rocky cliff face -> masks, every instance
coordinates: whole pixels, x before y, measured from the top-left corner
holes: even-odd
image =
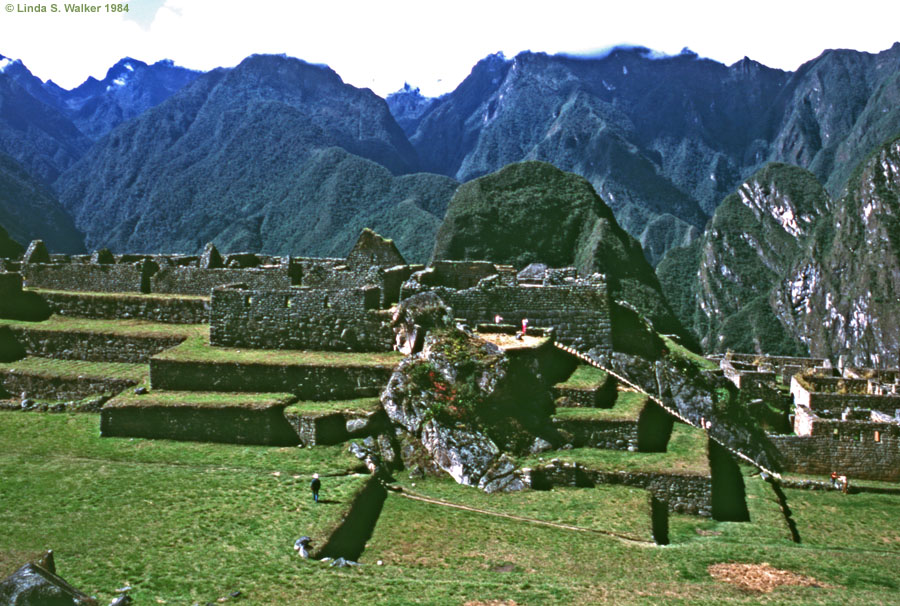
[[[706,351],[738,351],[809,355],[861,365],[896,364],[900,337],[900,314],[897,310],[900,268],[900,138],[878,148],[868,159],[858,165],[843,195],[833,202],[811,173],[788,165],[769,165],[746,182],[718,208],[703,237],[689,248],[677,250],[657,268],[660,280],[680,317],[699,334]]]
[[[436,101],[422,117],[411,140],[428,169],[466,181],[521,160],[542,160],[586,177],[614,211],[621,226],[640,240],[650,261],[657,264],[666,251],[695,237],[722,199],[768,161],[791,163],[811,170],[834,196],[845,185],[849,170],[879,142],[900,129],[900,73],[900,44],[877,55],[852,51],[827,51],[793,73],[770,69],[747,58],[728,67],[688,52],[661,59],[642,48],[621,48],[594,60],[524,52],[512,59],[494,55],[479,63],[458,89]]]
[[[900,336],[900,226],[900,138],[880,148],[856,169],[843,196],[836,202],[832,216],[821,222],[803,255],[781,282],[774,302],[776,314],[783,323],[793,325],[795,333],[808,347],[811,354],[863,365],[896,365]]]
[[[174,65],[172,61],[160,61],[152,65],[130,58],[124,58],[109,69],[104,79],[99,81],[92,77],[76,88],[69,91],[59,89],[53,90],[57,108],[67,115],[82,132],[93,140],[97,140],[118,125],[159,104],[198,77],[201,73]]]
[[[793,321],[784,324],[776,318],[772,302],[781,280],[790,270],[822,216],[828,213],[829,197],[812,174],[797,167],[781,164],[770,164],[746,181],[719,206],[698,245],[697,270],[694,292],[695,302],[690,323],[701,337],[701,343],[705,351],[751,351],[788,354],[803,354],[806,348],[796,337]],[[673,290],[683,287],[674,283]]]

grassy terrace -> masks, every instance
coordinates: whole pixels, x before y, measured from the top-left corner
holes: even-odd
[[[583,364],[578,366],[571,376],[565,381],[557,384],[556,387],[563,388],[586,389],[593,389],[602,385],[606,380],[608,376],[606,372],[590,365]]]
[[[195,392],[152,390],[143,395],[137,395],[131,390],[127,390],[108,402],[104,407],[149,407],[166,406],[177,407],[182,406],[198,408],[224,408],[237,407],[253,409],[264,409],[276,406],[285,406],[294,402],[297,397],[286,393],[239,393],[217,392]]]
[[[63,360],[34,357],[28,357],[21,360],[7,363],[0,363],[0,372],[14,371],[19,373],[49,378],[63,378],[122,379],[140,382],[146,380],[148,376],[148,368],[146,364],[93,362],[76,360]]]
[[[39,294],[66,295],[70,296],[103,298],[127,300],[140,300],[144,301],[153,300],[167,301],[174,300],[201,300],[210,301],[210,296],[157,293],[123,292],[99,292],[59,290],[32,288],[26,288],[22,289],[27,292],[33,292]]]
[[[671,546],[661,548],[604,534],[609,531],[645,539],[649,534],[646,493],[621,487],[571,488],[507,495],[486,495],[443,479],[411,480],[397,474],[405,490],[480,510],[575,525],[601,532],[575,531],[417,501],[390,493],[359,568],[337,569],[298,559],[290,547],[300,534],[315,536],[333,526],[363,478],[341,475],[359,466],[343,445],[300,449],[106,438],[97,437],[98,415],[0,412],[0,577],[46,548],[54,548],[60,575],[108,604],[115,588],[130,584],[138,604],[206,604],[240,589],[240,604],[257,605],[350,603],[392,605],[529,604],[839,604],[862,605],[897,603],[900,540],[895,521],[896,497],[787,490],[803,544],[793,545],[770,488],[756,476],[746,476],[751,523],[722,522],[674,514],[670,519]],[[742,590],[711,577],[706,567],[721,562],[764,564],[817,578],[825,587],[783,586],[766,595]],[[323,474],[323,504],[312,506],[307,481],[312,472]]]
[[[242,349],[213,347],[209,344],[208,335],[195,335],[179,345],[154,356],[154,359],[172,361],[217,363],[228,364],[235,363],[272,365],[277,366],[294,366],[307,365],[345,367],[383,367],[392,368],[404,358],[400,352],[384,352],[366,353],[315,351]]]
[[[648,400],[646,395],[638,392],[630,391],[619,391],[613,408],[606,409],[602,408],[572,407],[573,408],[558,407],[554,417],[565,420],[597,420],[620,421],[637,421]]]
[[[616,471],[709,474],[706,434],[701,430],[676,422],[669,442],[667,453],[638,453],[625,451],[584,448],[547,452],[522,458],[519,462],[522,466],[533,467],[549,463],[553,459],[558,459],[563,462],[576,462],[585,467],[605,471]]]
[[[112,320],[92,319],[55,315],[44,321],[38,322],[32,322],[4,319],[0,319],[0,326],[58,332],[98,334],[140,338],[179,338],[200,337],[208,335],[208,325],[183,325],[158,323],[134,319]]]
[[[371,413],[379,406],[380,402],[379,398],[361,398],[350,400],[314,401],[309,401],[305,400],[294,403],[286,408],[285,413],[292,413],[304,415],[327,414],[341,412]]]
[[[692,352],[665,335],[660,335],[664,342],[666,347],[669,351],[669,355],[682,359],[702,370],[705,369],[710,370],[718,368],[718,364],[698,354]]]

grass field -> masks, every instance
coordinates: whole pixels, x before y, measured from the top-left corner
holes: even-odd
[[[340,569],[297,558],[291,545],[302,533],[316,537],[334,527],[365,480],[345,446],[302,448],[259,447],[98,437],[98,414],[0,413],[0,575],[4,576],[46,548],[54,548],[59,574],[106,605],[117,587],[131,584],[136,604],[205,604],[241,590],[240,604],[506,604],[888,604],[900,602],[900,537],[895,524],[900,497],[786,490],[803,543],[793,544],[770,487],[757,476],[746,476],[751,523],[731,523],[675,514],[670,520],[671,546],[659,547],[650,544],[647,493],[623,487],[571,488],[491,496],[442,478],[411,480],[397,473],[403,493],[468,508],[460,509],[390,493],[358,568]],[[721,562],[763,564],[813,577],[824,587],[784,586],[765,594],[744,590],[712,578],[707,567]],[[308,478],[314,471],[323,475],[323,504],[315,506],[309,497]]]

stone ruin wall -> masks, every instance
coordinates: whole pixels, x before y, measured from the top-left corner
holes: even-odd
[[[856,478],[885,481],[900,481],[900,436],[896,427],[889,424],[831,420],[820,420],[815,423],[816,428],[813,436],[770,436],[771,441],[781,455],[784,470],[797,473],[827,475],[834,471],[847,476],[851,479]],[[875,442],[875,431],[879,432],[879,441]]]
[[[209,321],[210,302],[207,297],[183,298],[169,298],[151,295],[121,293],[115,297],[94,296],[88,293],[72,292],[41,292],[40,296],[47,304],[52,312],[60,315],[99,319],[137,319],[170,324],[203,324]]]
[[[210,316],[210,342],[213,346],[267,349],[298,349],[365,352],[392,351],[394,336],[388,312],[378,311],[382,291],[376,287],[350,288],[334,290],[300,288],[287,290],[263,291],[221,286],[213,291]]]
[[[900,409],[900,395],[878,395],[866,393],[867,389],[867,381],[863,379],[845,379],[826,377],[808,377],[804,377],[802,382],[796,377],[792,380],[791,393],[797,406],[805,406],[814,411],[831,410],[842,410],[846,408],[861,408],[879,411],[892,416]],[[838,393],[839,386],[843,386],[847,393]]]
[[[217,286],[238,282],[260,289],[282,289],[291,286],[290,265],[286,264],[248,268],[206,268],[160,263],[155,260],[142,260],[131,263],[97,264],[93,263],[23,263],[20,268],[27,287],[49,290],[112,293],[148,293],[208,296],[211,289]]]
[[[590,469],[575,463],[565,463],[555,460],[545,466],[522,470],[526,485],[539,489],[547,489],[553,486],[590,486],[604,484],[616,484],[643,488],[667,504],[669,511],[704,516],[708,517],[712,515],[712,481],[710,476],[619,471],[609,472]]]
[[[554,339],[568,346],[586,350],[596,347],[610,352],[612,348],[610,316],[610,305],[605,284],[593,285],[570,285],[531,287],[527,286],[508,286],[492,284],[458,291],[442,288],[434,290],[452,308],[456,316],[464,319],[472,326],[482,323],[492,323],[496,314],[501,315],[506,323],[519,325],[523,318],[527,318],[530,327],[555,329]]]
[[[152,389],[180,391],[259,392],[278,392],[291,393],[304,400],[332,400],[377,397],[388,382],[393,371],[393,365],[375,366],[280,365],[245,363],[241,362],[213,364],[202,362],[172,361],[153,357],[150,361],[150,380]]]

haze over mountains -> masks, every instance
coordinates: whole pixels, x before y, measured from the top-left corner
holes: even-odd
[[[645,256],[658,270],[674,310],[709,349],[756,347],[803,353],[811,346],[800,326],[811,326],[787,300],[779,280],[797,284],[801,265],[834,272],[850,253],[827,262],[821,229],[840,217],[842,229],[854,224],[860,194],[843,194],[857,166],[900,131],[900,43],[878,54],[830,50],[792,72],[770,69],[747,58],[729,67],[689,52],[661,58],[642,48],[620,48],[595,59],[526,52],[510,59],[498,54],[484,58],[452,93],[430,100],[409,85],[386,99],[344,83],[331,69],[282,56],[250,56],[235,68],[196,73],[165,61],[150,65],[125,57],[100,81],[91,79],[69,92],[33,76],[22,63],[0,56],[0,150],[7,181],[18,185],[5,187],[0,223],[16,241],[41,235],[55,251],[105,247],[124,252],[196,252],[209,240],[223,250],[247,249],[279,254],[343,256],[362,227],[369,226],[393,238],[410,261],[428,261],[444,216],[459,185],[524,160],[540,160],[584,177],[614,213],[616,222],[639,241]],[[892,232],[862,221],[865,242]],[[890,339],[871,337],[863,356],[890,346]],[[799,217],[796,230],[784,230],[787,211]],[[809,306],[851,314],[823,301]]]

